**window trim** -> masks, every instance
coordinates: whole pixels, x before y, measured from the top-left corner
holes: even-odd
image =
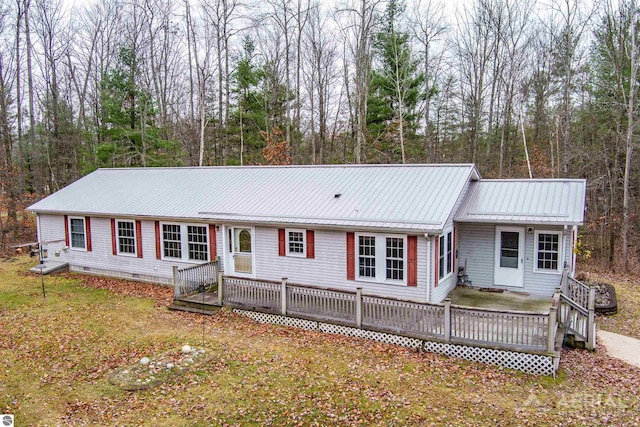
[[[69,237],[69,249],[75,251],[88,252],[87,245],[87,237],[86,218],[82,216],[69,216],[67,220],[68,220]],[[78,219],[82,221],[82,231],[84,242],[84,247],[77,247],[73,246],[73,233],[71,221],[75,219]]]
[[[117,256],[137,257],[137,240],[138,238],[136,228],[136,224],[135,220],[119,219],[115,219],[116,247],[116,252]],[[120,248],[120,244],[119,223],[126,222],[133,224],[133,241],[134,239],[133,245],[134,251],[133,253],[127,252],[121,252]]]
[[[164,221],[160,221],[160,241],[161,259],[166,260],[197,264],[211,261],[211,250],[210,246],[211,238],[209,227],[206,223],[188,223]],[[204,227],[205,229],[207,240],[205,244],[207,252],[207,260],[197,260],[189,258],[189,249],[188,226]],[[181,258],[175,257],[165,256],[165,249],[164,245],[165,241],[164,236],[164,225],[176,225],[180,227]]]
[[[564,263],[564,233],[561,231],[544,230],[543,229],[539,230],[535,230],[534,237],[533,247],[534,253],[534,257],[533,272],[543,274],[562,274],[562,271]],[[539,253],[538,245],[539,245],[539,234],[554,234],[558,236],[558,256],[557,269],[547,269],[538,267]]]
[[[354,256],[355,280],[361,282],[366,282],[383,284],[388,285],[407,286],[408,274],[408,236],[404,234],[369,233],[365,232],[360,233],[356,232],[354,235]],[[386,279],[387,267],[387,249],[386,238],[401,238],[403,242],[403,255],[402,259],[403,265],[403,280]],[[375,265],[375,277],[360,276],[359,262],[360,254],[360,248],[359,244],[361,236],[368,237],[374,237],[375,245]]]
[[[437,248],[438,252],[438,283],[449,278],[455,271],[455,246],[454,227],[449,227],[451,228],[445,229],[443,233],[439,235],[438,244],[442,246],[442,252],[440,247]],[[439,264],[441,257],[443,260],[443,268],[441,269]],[[450,233],[451,237],[451,248],[449,248],[449,242],[448,237]],[[451,267],[451,271],[446,272],[450,263]],[[450,251],[450,260],[446,257]]]
[[[285,255],[289,257],[302,258],[307,258],[307,230],[305,229],[289,228],[285,228]],[[300,253],[294,252],[290,252],[290,232],[302,233],[302,239],[303,251]]]

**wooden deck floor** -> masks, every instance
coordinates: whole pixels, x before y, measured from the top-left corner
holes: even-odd
[[[216,291],[207,292],[180,296],[173,300],[177,301],[194,304],[198,304],[211,305],[218,306],[218,297]]]

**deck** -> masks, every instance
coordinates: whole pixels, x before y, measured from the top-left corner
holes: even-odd
[[[212,313],[222,306],[317,321],[328,322],[340,325],[402,335],[420,339],[427,339],[458,344],[515,350],[539,354],[556,354],[554,321],[550,321],[551,298],[544,301],[546,308],[535,312],[498,310],[489,308],[455,305],[448,299],[442,304],[423,303],[363,294],[360,290],[356,292],[348,292],[332,289],[303,286],[284,282],[272,282],[224,276],[223,281],[223,296],[218,295],[217,286],[208,291],[176,296],[172,308],[208,313]],[[544,307],[542,300],[535,300],[540,308]],[[521,297],[512,301],[522,305]]]
[[[467,288],[457,288],[441,305],[365,294],[360,287],[355,292],[289,283],[285,279],[280,282],[225,276],[218,270],[216,262],[174,271],[174,302],[171,308],[201,313],[212,313],[225,305],[256,320],[369,338],[409,346],[488,363],[500,359],[500,366],[524,370],[528,372],[549,374],[557,368],[566,325],[592,349],[594,345],[593,315],[591,293],[580,283],[563,275],[561,286],[563,294],[558,289],[553,298],[535,298],[520,292],[493,293]]]

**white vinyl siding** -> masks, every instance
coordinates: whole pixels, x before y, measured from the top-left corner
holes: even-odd
[[[353,292],[359,287],[363,289],[363,293],[367,294],[421,301],[427,301],[427,241],[422,237],[418,237],[418,245],[417,286],[390,286],[388,282],[370,279],[362,280],[347,280],[346,261],[346,231],[315,229],[315,258],[308,258],[304,259],[278,256],[278,229],[270,227],[255,227],[255,277],[262,279],[279,281],[285,276],[289,283],[325,287]],[[355,273],[357,278],[359,273],[358,258],[358,237],[354,237]],[[376,246],[376,255],[379,250],[384,251],[385,242],[383,237],[382,244]],[[382,274],[384,279],[386,261],[383,256],[383,269]],[[364,236],[369,236],[375,233],[360,233]],[[406,279],[406,253],[405,255],[405,281]],[[405,253],[407,247],[405,238]]]
[[[457,226],[459,241],[458,245],[459,251],[459,263],[466,266],[466,273],[473,286],[486,287],[494,287],[493,279],[494,275],[495,237],[495,224],[470,224],[464,223]],[[535,233],[531,234],[525,233],[524,261],[525,265],[523,288],[516,288],[500,287],[507,289],[526,292],[536,295],[552,295],[554,291],[560,284],[560,276],[558,272],[553,270],[535,270],[537,241]],[[547,226],[539,232],[546,233],[558,233],[561,252],[559,266],[561,272],[564,262],[571,263],[571,237],[568,231],[566,236],[562,232],[562,227],[553,228]],[[525,226],[525,230],[530,227],[535,230],[536,226]]]
[[[86,250],[86,238],[85,219],[81,217],[69,217],[69,238],[70,248],[76,250]]]
[[[171,283],[173,265],[181,268],[192,266],[195,261],[185,261],[181,259],[155,259],[155,226],[153,220],[141,220],[141,236],[144,259],[131,256],[114,256],[112,249],[111,219],[103,217],[91,217],[92,252],[78,250],[64,251],[65,244],[64,239],[65,234],[64,219],[62,215],[40,214],[39,241],[46,241],[42,247],[48,249],[49,259],[69,263],[71,268],[77,271],[91,273],[94,269],[112,272],[112,276],[134,279],[138,277],[148,280],[167,284]],[[219,255],[223,247],[222,232],[217,232],[216,238]],[[194,224],[208,228],[208,223]]]
[[[121,255],[136,256],[136,245],[135,222],[133,221],[116,220],[117,236],[117,254]]]

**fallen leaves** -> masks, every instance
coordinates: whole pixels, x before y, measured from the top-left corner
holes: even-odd
[[[174,312],[164,309],[171,301],[171,290],[157,285],[71,274],[48,278],[51,292],[45,301],[35,290],[37,277],[0,271],[0,395],[0,410],[19,415],[26,425],[187,425],[191,424],[240,426],[245,425],[311,426],[316,425],[540,425],[633,425],[638,423],[638,391],[640,387],[640,372],[599,352],[572,350],[563,352],[558,380],[536,376],[360,339],[257,323],[224,309],[211,316]],[[200,343],[204,321],[206,346],[211,349],[212,359],[148,390],[127,393],[108,383],[109,374],[137,363],[141,357],[172,352],[184,342]]]

